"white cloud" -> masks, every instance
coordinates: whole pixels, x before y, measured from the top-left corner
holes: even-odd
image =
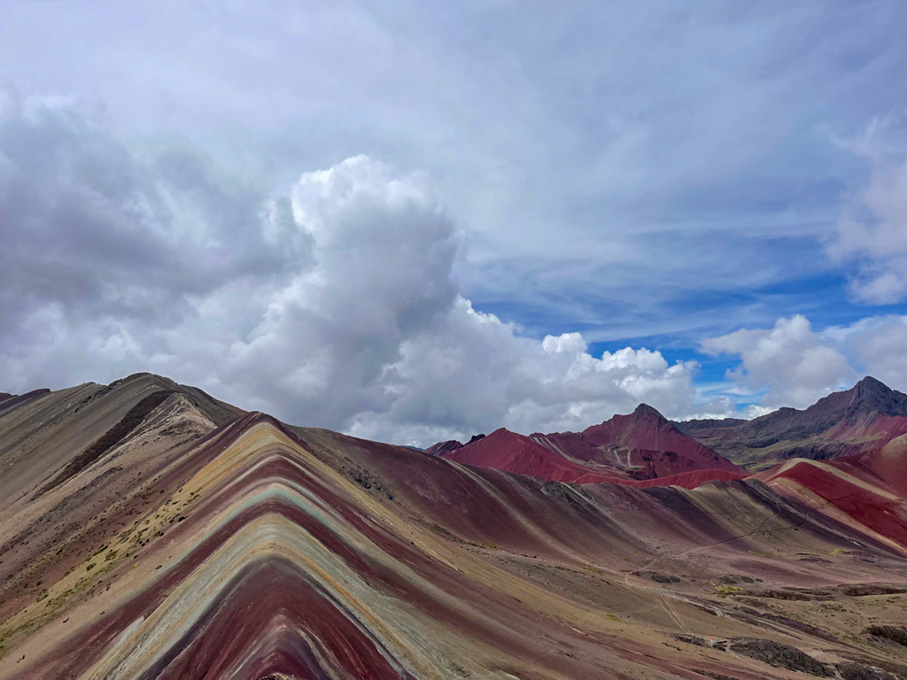
[[[874,317],[873,323],[855,325],[854,332],[847,335],[848,348],[864,371],[892,387],[907,392],[907,324],[907,317],[899,316]]]
[[[91,121],[66,102],[30,100],[28,107],[8,105],[0,113],[0,155],[6,190],[0,194],[4,241],[12,245],[0,254],[0,377],[4,388],[19,391],[40,385],[58,387],[87,380],[107,381],[136,370],[151,370],[197,384],[244,407],[264,409],[294,423],[324,426],[382,439],[408,441],[467,435],[505,425],[521,431],[580,428],[647,401],[674,417],[693,412],[695,362],[669,363],[658,351],[628,348],[592,357],[580,332],[534,339],[495,316],[474,310],[453,278],[463,239],[421,175],[403,174],[365,156],[352,157],[328,169],[304,173],[289,189],[268,194],[226,176],[189,149],[165,149],[142,157],[128,150],[108,127]]]
[[[868,159],[872,167],[869,183],[847,208],[848,214],[840,220],[836,239],[829,243],[828,251],[834,260],[856,262],[860,272],[852,282],[852,289],[859,300],[876,304],[896,303],[907,297],[907,159],[898,153],[898,145],[883,138],[893,123],[891,119],[877,120],[870,125],[862,138],[854,142],[843,143],[847,148]]]
[[[431,438],[462,436],[478,431],[487,432],[502,425],[520,432],[578,430],[620,412],[628,412],[644,400],[673,416],[688,415],[692,408],[692,380],[698,366],[693,362],[669,364],[660,353],[644,349],[627,348],[593,358],[579,333],[546,337],[542,342],[521,336],[515,326],[501,322],[496,316],[475,311],[468,300],[461,297],[445,316],[439,316],[433,327],[403,343],[401,360],[388,367],[385,377],[394,399],[385,404],[386,410],[359,414],[353,430],[358,434],[398,440],[417,424],[433,426]]]
[[[907,356],[904,351],[907,341],[907,316],[878,316],[865,318],[845,326],[830,327],[820,332],[814,331],[805,316],[778,319],[774,328],[741,330],[723,336],[702,340],[701,347],[704,352],[714,355],[729,355],[739,357],[740,364],[726,373],[735,389],[726,391],[742,395],[744,391],[762,393],[758,404],[751,405],[743,411],[749,419],[781,406],[806,407],[831,391],[848,387],[863,375],[871,375],[894,389],[907,392]]]
[[[810,405],[833,390],[843,387],[855,377],[855,371],[844,354],[836,348],[823,344],[821,336],[812,330],[810,322],[802,315],[779,319],[773,329],[740,330],[719,337],[702,340],[701,350],[711,355],[739,355],[741,364],[728,372],[727,377],[735,383],[755,391],[768,390],[761,402],[764,407],[792,406],[802,408]]]
[[[751,404],[744,409],[743,416],[746,419],[752,419],[769,414],[776,410],[775,408],[757,405],[758,404]]]
[[[589,340],[685,333],[689,339],[732,318],[764,325],[777,309],[748,302],[767,300],[763,288],[829,272],[817,239],[827,236],[840,185],[850,185],[861,164],[831,145],[816,124],[845,131],[891,105],[906,66],[898,29],[904,22],[904,3],[855,4],[832,14],[813,3],[777,3],[752,12],[747,6],[673,2],[589,3],[567,15],[554,3],[448,3],[442,10],[422,3],[239,3],[165,3],[138,0],[128,3],[5,3],[3,18],[10,39],[0,41],[3,73],[101,102],[131,139],[177,134],[243,166],[243,171],[287,182],[305,168],[328,167],[340,159],[364,151],[400,167],[426,168],[459,223],[469,225],[476,248],[459,273],[465,293],[478,303],[517,298],[534,310],[520,318],[529,325],[543,314],[563,328],[578,319]]]
[[[422,175],[401,173],[365,156],[355,156],[324,170],[307,172],[283,190],[244,183],[189,147],[147,147],[141,155],[123,143],[107,121],[94,119],[63,99],[7,98],[0,106],[0,231],[5,246],[0,254],[0,389],[20,391],[39,386],[60,387],[88,380],[106,382],[138,370],[153,370],[200,386],[243,407],[264,409],[290,422],[331,427],[378,439],[427,443],[505,426],[521,432],[579,429],[647,401],[671,418],[730,416],[739,400],[732,392],[705,394],[695,388],[696,361],[670,362],[657,350],[629,347],[592,356],[587,337],[577,332],[534,338],[515,325],[475,309],[456,279],[465,241]],[[902,317],[875,318],[817,333],[803,316],[794,316],[768,329],[742,330],[702,342],[705,352],[740,356],[740,366],[727,375],[739,392],[766,391],[749,415],[782,405],[805,406],[866,370],[896,387],[907,388],[907,369],[901,353],[907,330]]]
[[[275,294],[265,316],[248,340],[233,344],[230,369],[237,377],[255,374],[256,393],[275,407],[287,403],[309,422],[347,428],[358,435],[401,442],[466,435],[504,425],[521,431],[583,427],[646,400],[674,415],[689,411],[696,362],[670,364],[656,351],[628,348],[596,358],[587,353],[587,345],[579,332],[538,340],[522,336],[518,327],[476,310],[458,291],[452,276],[460,242],[453,225],[419,176],[400,176],[381,163],[359,155],[327,170],[304,174],[291,190],[295,222],[313,235],[315,265]],[[289,374],[287,366],[309,367]]]

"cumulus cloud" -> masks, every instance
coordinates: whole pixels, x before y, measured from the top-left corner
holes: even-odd
[[[839,350],[823,342],[823,338],[813,330],[808,319],[801,315],[779,319],[772,329],[743,329],[719,337],[704,339],[701,344],[701,350],[710,355],[739,355],[741,365],[727,372],[727,378],[739,385],[755,391],[766,391],[761,405],[765,407],[792,406],[802,408],[810,405],[833,390],[846,386],[857,375],[846,356]]]
[[[892,387],[907,392],[907,354],[904,350],[907,345],[907,316],[888,315],[879,317],[871,317],[846,327],[831,328],[825,333],[831,342],[836,342],[852,357],[852,361],[861,368],[862,372],[873,376]]]
[[[288,187],[262,187],[242,181],[188,145],[145,145],[141,154],[122,141],[108,121],[68,100],[21,96],[11,90],[0,101],[0,346],[0,388],[15,391],[114,379],[135,371],[150,369],[199,386],[242,406],[265,410],[293,423],[324,426],[378,439],[423,444],[505,426],[521,432],[575,430],[647,402],[674,418],[732,416],[747,394],[760,396],[743,414],[749,417],[783,405],[803,407],[867,372],[899,389],[907,389],[907,367],[902,350],[907,338],[905,316],[874,317],[817,332],[803,315],[779,319],[773,328],[746,329],[701,341],[704,353],[731,357],[740,363],[726,374],[734,389],[702,392],[694,383],[699,366],[695,361],[669,362],[659,351],[632,347],[594,355],[581,332],[533,337],[514,324],[476,308],[456,282],[464,258],[465,240],[422,174],[402,173],[365,155],[352,157],[324,170],[305,172]],[[878,199],[873,204],[896,215],[898,204]]]
[[[504,425],[522,431],[580,428],[647,401],[674,417],[693,412],[695,362],[670,363],[657,351],[627,348],[593,357],[579,332],[534,339],[494,315],[476,311],[455,282],[455,268],[464,248],[458,230],[421,175],[401,173],[365,156],[352,157],[328,169],[304,173],[289,189],[268,191],[239,182],[193,149],[163,147],[140,155],[121,142],[106,121],[86,115],[70,102],[13,95],[0,107],[0,235],[9,246],[0,251],[0,375],[4,388],[19,391],[40,385],[61,386],[87,380],[107,381],[135,370],[152,370],[198,385],[243,406],[265,409],[290,422],[324,426],[382,439],[428,443],[443,436],[462,436]]]
[[[365,436],[385,436],[389,424],[397,428],[395,439],[413,427],[424,441],[505,427],[521,432],[578,430],[618,412],[629,412],[641,401],[647,401],[671,416],[688,415],[692,406],[692,380],[698,366],[693,362],[668,363],[659,352],[628,348],[594,357],[588,353],[586,343],[578,332],[546,337],[542,342],[521,336],[515,326],[473,309],[470,302],[460,296],[447,315],[438,317],[433,328],[403,343],[401,360],[387,368],[387,386],[394,398],[385,402],[385,411],[361,413],[355,420],[354,431]]]
[[[773,328],[746,329],[702,341],[701,350],[712,355],[728,355],[739,359],[740,364],[725,374],[739,394],[747,392],[760,395],[759,403],[751,405],[743,411],[746,417],[756,417],[781,406],[805,407],[831,391],[848,387],[863,375],[871,375],[897,390],[907,391],[907,359],[903,350],[907,343],[907,316],[891,315],[868,317],[848,325],[829,327],[817,333],[807,319],[800,315],[779,319]]]
[[[871,164],[871,172],[868,184],[847,207],[847,213],[839,222],[836,238],[828,245],[828,251],[834,260],[856,263],[859,272],[852,282],[852,289],[859,300],[876,304],[896,303],[907,297],[907,159],[898,152],[898,145],[882,139],[892,126],[892,120],[874,120],[862,138],[845,144],[849,148],[859,155],[868,159]]]
[[[270,205],[260,191],[222,174],[207,158],[184,148],[164,146],[144,157],[125,147],[105,119],[86,114],[74,103],[56,98],[20,95],[11,89],[0,100],[0,292],[1,371],[8,387],[21,390],[36,384],[62,385],[68,382],[108,378],[127,369],[146,367],[149,360],[169,351],[160,336],[200,316],[201,310],[223,291],[233,291],[230,326],[240,328],[252,322],[245,299],[261,299],[261,293],[311,261],[311,238],[281,221],[279,201]],[[263,234],[262,221],[268,224],[267,238]]]

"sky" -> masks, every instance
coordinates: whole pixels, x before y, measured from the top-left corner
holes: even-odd
[[[368,438],[423,446],[504,426],[520,432],[578,430],[647,401],[670,418],[756,416],[785,405],[802,408],[868,374],[907,392],[907,41],[907,5],[898,0],[789,2],[405,2],[64,2],[5,2],[0,27],[0,391],[111,381],[140,370],[160,373],[248,409],[263,410],[294,424],[328,427]]]

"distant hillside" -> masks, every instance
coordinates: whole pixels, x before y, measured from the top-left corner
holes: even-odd
[[[743,470],[693,439],[683,434],[654,408],[642,403],[632,414],[615,416],[609,420],[578,433],[533,434],[528,437],[501,428],[483,439],[475,439],[463,447],[457,442],[440,442],[426,450],[448,459],[472,465],[533,476],[543,480],[588,483],[606,481],[617,483],[655,479],[694,472],[701,474],[678,477],[685,485],[707,481],[713,477],[727,479],[727,474],[743,476]],[[711,476],[703,471],[717,473]]]
[[[880,448],[893,439],[907,433],[907,395],[891,389],[873,377],[866,377],[849,390],[831,394],[805,410],[784,408],[751,421],[697,420],[675,423],[677,429],[737,463],[755,469],[763,469],[795,457],[823,460],[860,454]]]

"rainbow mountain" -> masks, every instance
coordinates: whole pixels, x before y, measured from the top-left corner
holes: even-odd
[[[492,436],[435,455],[405,447],[367,441],[320,429],[289,426],[265,414],[245,411],[159,376],[138,374],[105,386],[91,383],[56,391],[0,396],[0,678],[357,679],[426,678],[616,679],[906,678],[907,667],[907,543],[903,489],[857,461],[793,459],[757,473],[742,469],[698,443],[680,452],[653,449],[623,421],[587,436],[602,457],[586,461],[565,450],[566,437],[539,435],[526,438],[532,445],[605,470],[610,455],[649,450],[652,464],[613,465],[597,479],[565,481],[482,465],[496,453]],[[672,484],[671,460],[706,471],[694,483]],[[896,436],[879,448],[888,470],[905,470]],[[464,460],[454,454],[481,445],[490,457]],[[666,427],[647,410],[636,419],[650,429]]]

